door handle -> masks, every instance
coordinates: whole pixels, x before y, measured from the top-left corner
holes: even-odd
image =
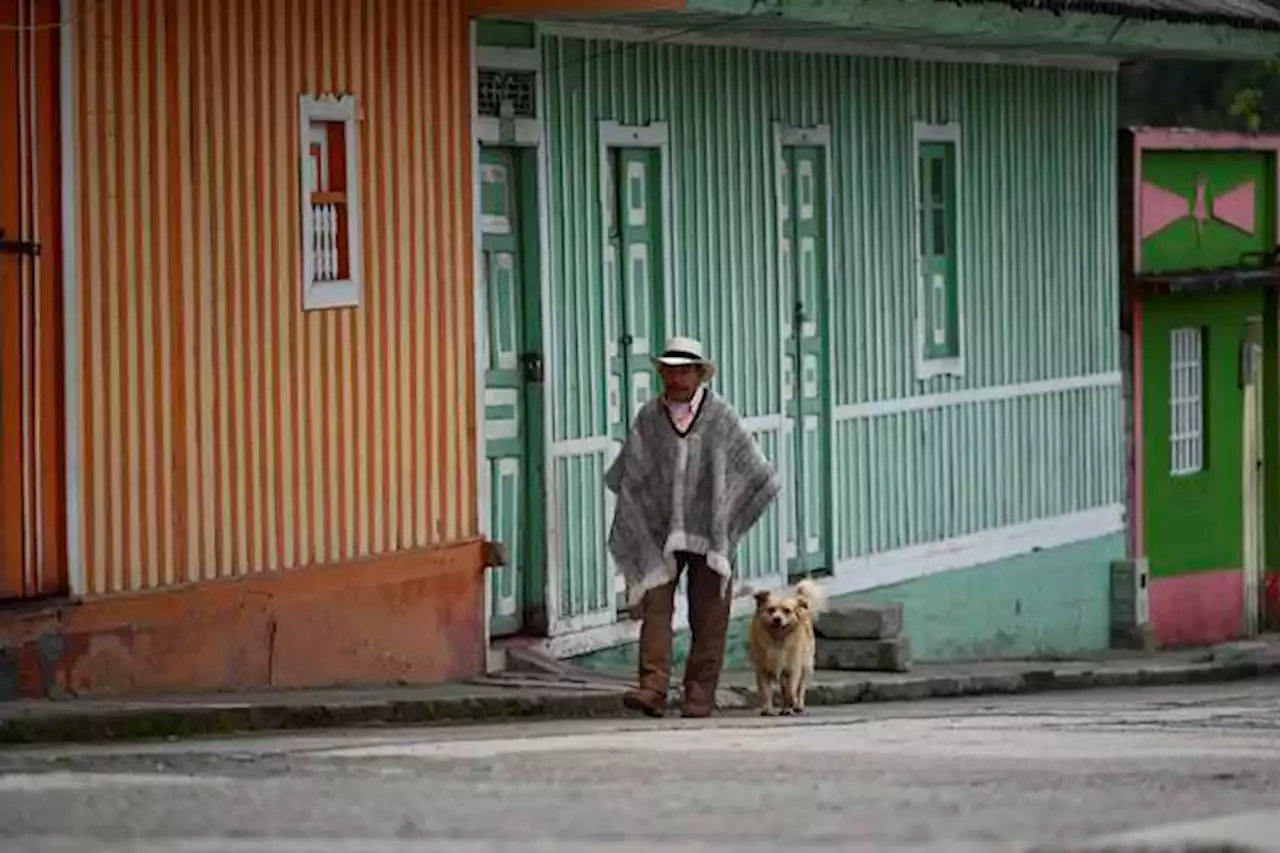
[[[523,368],[524,379],[529,382],[539,383],[543,381],[543,361],[540,354],[531,352],[522,354],[520,358]]]
[[[7,254],[37,256],[41,255],[41,244],[35,241],[17,240],[6,239],[5,230],[0,227],[0,254]]]

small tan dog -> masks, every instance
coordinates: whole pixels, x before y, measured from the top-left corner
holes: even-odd
[[[803,713],[805,709],[805,692],[807,682],[814,670],[815,648],[814,621],[825,605],[825,591],[816,583],[807,579],[797,583],[793,597],[783,597],[764,590],[755,593],[756,611],[749,628],[749,656],[755,670],[760,713],[769,717],[776,713],[773,703],[773,686],[776,681],[781,687],[782,714]]]

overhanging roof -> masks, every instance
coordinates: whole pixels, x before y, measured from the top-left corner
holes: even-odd
[[[890,44],[1097,58],[1112,61],[1164,58],[1236,60],[1280,57],[1280,0],[630,0],[471,0],[472,14],[585,24],[664,30],[664,40],[690,33],[690,40],[743,38],[760,40],[785,39],[801,49],[804,41],[842,41],[873,46]]]
[[[1142,20],[1187,24],[1218,25],[1236,28],[1280,31],[1280,3],[1269,0],[952,0],[959,4],[997,3],[1025,10],[1038,10],[1056,13],[1081,13]]]

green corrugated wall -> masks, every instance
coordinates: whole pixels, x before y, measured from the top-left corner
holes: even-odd
[[[767,52],[733,48],[589,41],[548,36],[543,39],[548,190],[551,340],[548,355],[555,483],[552,566],[560,565],[560,618],[607,609],[607,573],[600,534],[607,512],[598,477],[607,454],[598,122],[670,124],[675,257],[667,329],[702,337],[721,366],[716,386],[747,418],[777,415],[782,408],[773,124],[832,127],[833,273],[829,327],[833,356],[835,555],[837,560],[1120,503],[1122,477],[1121,404],[1119,380],[1061,392],[879,415],[851,408],[860,403],[1119,372],[1114,75],[1106,72]],[[964,378],[915,379],[912,135],[914,121],[961,123],[961,254]],[[777,573],[779,522],[773,512],[744,551],[741,570],[747,577]],[[760,433],[767,454],[777,460],[778,435]]]

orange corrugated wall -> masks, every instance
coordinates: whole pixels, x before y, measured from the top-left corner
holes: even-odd
[[[126,591],[360,557],[468,538],[476,533],[474,331],[468,29],[463,0],[109,0],[89,6],[76,40],[84,432],[83,549],[88,593]],[[354,91],[359,98],[365,284],[363,305],[356,310],[301,311],[298,98],[303,93]]]

